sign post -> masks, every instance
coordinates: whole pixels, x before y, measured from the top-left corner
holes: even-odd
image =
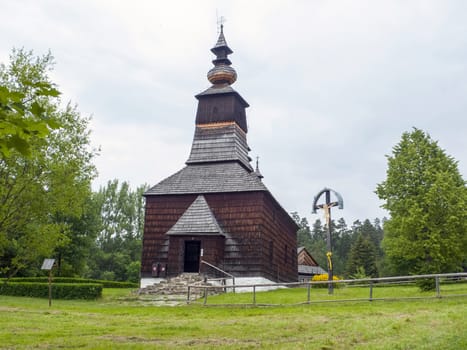
[[[49,307],[51,307],[52,293],[52,284],[51,286],[52,280],[52,270],[54,266],[55,259],[44,259],[41,269],[43,270],[47,270],[49,271],[48,282],[48,289],[49,303]]]

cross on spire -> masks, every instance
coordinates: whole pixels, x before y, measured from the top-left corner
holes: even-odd
[[[223,25],[226,21],[226,20],[224,16],[219,16],[221,17],[217,17],[217,27],[218,27],[217,29],[218,33],[223,33]]]

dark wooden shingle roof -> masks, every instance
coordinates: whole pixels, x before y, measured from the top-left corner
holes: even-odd
[[[216,95],[233,95],[237,97],[241,103],[245,108],[249,107],[249,105],[247,101],[234,89],[229,85],[227,84],[223,84],[225,85],[212,86],[200,93],[195,96],[198,100],[202,99],[202,98],[211,96]]]
[[[174,174],[163,180],[145,192],[145,195],[193,194],[234,192],[255,191],[269,191],[261,180],[255,173],[248,170],[238,162],[234,162],[224,162],[196,164],[191,164]]]
[[[322,268],[319,266],[318,266],[298,265],[298,273],[301,275],[312,275],[323,274],[327,274],[327,271]]]
[[[233,161],[238,160],[248,169],[252,171],[253,169],[250,164],[251,159],[248,155],[249,149],[245,133],[236,123],[232,122],[231,123],[215,124],[208,126],[197,126],[195,132],[190,155],[187,164],[212,162],[223,161]]]
[[[224,235],[224,234],[203,195],[199,195],[195,200],[174,225],[167,233],[167,235]]]

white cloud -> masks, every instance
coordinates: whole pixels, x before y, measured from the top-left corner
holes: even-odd
[[[99,122],[94,120],[91,124],[93,132],[92,137],[93,143],[101,148],[100,156],[95,161],[100,175],[93,186],[97,187],[103,185],[109,180],[116,178],[122,180],[128,181],[136,187],[144,183],[154,184],[178,170],[188,156],[189,149],[185,141],[191,136],[181,130],[163,126],[159,123],[142,123],[112,124]]]
[[[389,154],[403,132],[415,126],[429,132],[447,152],[458,160],[461,172],[466,175],[467,87],[467,3],[462,1],[265,1],[256,0],[224,1],[85,1],[75,2],[19,0],[4,2],[0,16],[0,59],[5,62],[12,46],[34,49],[39,55],[50,49],[58,61],[53,76],[66,98],[78,102],[81,113],[93,116],[93,142],[103,148],[97,163],[100,174],[97,185],[115,178],[137,185],[147,182],[154,184],[181,168],[188,156],[192,139],[197,102],[194,96],[209,86],[206,76],[214,56],[209,51],[216,41],[216,11],[227,18],[225,36],[234,53],[231,58],[240,78],[234,87],[252,106],[247,111],[250,129],[248,136],[253,158],[258,154],[265,182],[284,208],[309,216],[313,196],[325,186],[333,188],[343,195],[346,205],[337,215],[344,215],[348,221],[385,215],[374,192],[376,184],[384,180],[386,168],[385,154]]]

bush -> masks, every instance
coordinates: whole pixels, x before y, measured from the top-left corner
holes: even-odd
[[[59,283],[68,284],[72,283],[73,284],[99,284],[106,288],[138,288],[140,284],[131,282],[124,282],[101,280],[89,279],[66,277],[53,277],[52,282],[54,284]],[[0,283],[3,281],[19,283],[31,282],[34,283],[48,283],[48,277],[15,277],[17,278],[12,278],[7,281],[6,279],[0,279]]]
[[[424,292],[434,291],[436,288],[436,282],[434,278],[429,278],[431,279],[426,278],[428,279],[418,279],[416,283],[420,290]]]
[[[366,274],[365,269],[363,266],[359,266],[354,273],[349,276],[352,279],[367,279],[372,277]]]
[[[316,282],[320,281],[325,282],[323,281],[328,281],[328,274],[321,274],[317,275],[314,275],[311,280],[312,282]],[[328,284],[324,283],[320,283],[318,284],[314,284],[313,287],[320,288],[327,288],[328,286]],[[333,281],[338,281],[342,279],[335,275],[333,275]],[[334,283],[334,288],[339,288],[340,286],[340,284],[336,283]]]
[[[103,279],[104,280],[112,281],[115,280],[115,272],[113,271],[104,271],[99,277]]]
[[[93,280],[97,283],[101,283],[102,284],[104,288],[139,288],[139,283],[127,282],[114,281],[100,280]]]
[[[140,279],[140,275],[141,265],[140,261],[133,261],[128,265],[126,273],[127,273],[128,280],[135,283],[138,283]]]
[[[96,299],[102,296],[102,285],[94,283],[52,283],[52,299]],[[48,298],[49,288],[48,283],[19,282],[0,283],[0,294],[3,295]]]

